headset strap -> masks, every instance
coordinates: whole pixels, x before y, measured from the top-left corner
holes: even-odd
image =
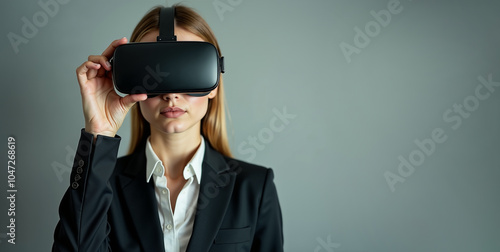
[[[173,7],[162,7],[160,11],[159,22],[159,36],[157,37],[157,41],[175,41],[177,40],[175,35],[174,34],[174,24],[175,8]]]
[[[175,11],[175,7],[162,7],[160,11],[159,22],[159,36],[157,36],[157,40],[158,42],[163,41],[177,41],[177,39],[175,35],[174,34],[174,23]],[[225,73],[224,64],[224,57],[220,57],[219,60],[219,64],[221,73]]]

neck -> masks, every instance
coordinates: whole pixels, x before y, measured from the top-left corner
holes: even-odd
[[[165,176],[172,179],[183,178],[183,170],[184,168],[194,155],[201,143],[201,135],[199,131],[178,133],[165,133],[152,129],[150,139],[151,145],[154,151],[165,167]]]

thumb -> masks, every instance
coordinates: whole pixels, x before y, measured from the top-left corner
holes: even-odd
[[[122,102],[123,106],[126,110],[129,110],[136,102],[143,101],[147,99],[147,94],[131,94],[122,98]]]

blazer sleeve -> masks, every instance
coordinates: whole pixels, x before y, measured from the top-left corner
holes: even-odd
[[[109,228],[107,218],[107,213],[112,201],[113,193],[109,181],[114,169],[116,162],[120,140],[120,136],[114,137],[97,136],[95,142],[93,135],[86,132],[82,129],[81,135],[78,146],[71,174],[70,185],[64,195],[60,204],[59,211],[60,219],[55,229],[52,251],[108,251],[108,240]]]
[[[267,169],[267,174],[263,189],[261,201],[254,240],[251,251],[262,251],[283,252],[283,237],[282,216],[276,188],[273,181],[274,175],[272,169]]]

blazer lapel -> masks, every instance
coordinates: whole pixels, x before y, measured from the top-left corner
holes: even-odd
[[[196,215],[192,235],[187,250],[189,252],[195,252],[208,251],[211,246],[220,227],[231,197],[235,182],[236,172],[231,171],[223,156],[210,147],[206,142],[206,149],[202,169],[202,175]]]
[[[126,204],[123,208],[128,209],[141,243],[145,251],[164,251],[163,234],[160,225],[156,200],[155,195],[153,182],[147,183],[145,173],[146,159],[144,149],[139,147],[140,151],[134,153],[129,164],[125,168],[124,172],[118,178]]]

